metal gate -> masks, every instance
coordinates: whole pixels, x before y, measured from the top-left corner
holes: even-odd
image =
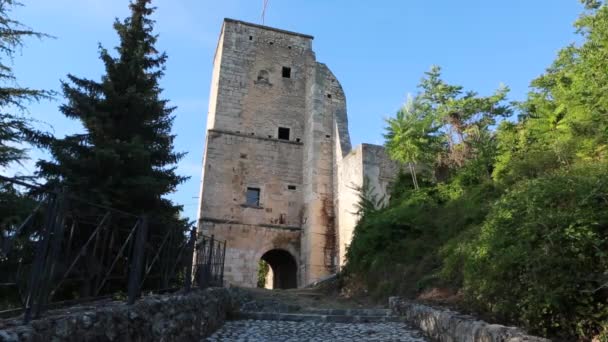
[[[194,279],[196,283],[200,288],[213,287],[223,287],[224,264],[226,249],[226,242],[215,240],[214,236],[207,236],[203,235],[197,240],[196,249],[196,260],[194,270],[195,272]]]

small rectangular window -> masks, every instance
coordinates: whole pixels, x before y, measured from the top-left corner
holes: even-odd
[[[285,140],[289,140],[290,136],[290,128],[280,127],[278,129],[278,139]]]
[[[291,78],[291,68],[289,67],[283,67],[282,70],[282,77],[285,78]]]
[[[249,187],[247,188],[246,197],[246,203],[248,206],[252,206],[259,207],[260,205],[260,189],[258,188]]]
[[[296,186],[294,185],[288,185],[288,189],[291,190],[296,190]]]

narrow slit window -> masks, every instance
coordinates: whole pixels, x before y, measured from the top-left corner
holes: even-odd
[[[259,207],[260,205],[260,188],[249,187],[247,188],[246,197],[246,204],[249,206]]]
[[[296,190],[296,186],[294,185],[288,185],[288,189],[291,190]]]
[[[291,68],[289,67],[283,67],[282,70],[282,77],[285,78],[291,78]]]
[[[278,139],[285,140],[289,140],[290,138],[290,128],[280,127],[278,129]]]

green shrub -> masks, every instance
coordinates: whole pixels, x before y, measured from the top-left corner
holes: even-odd
[[[520,323],[538,333],[546,335],[561,335],[567,338],[576,336],[589,338],[598,332],[602,322],[608,321],[608,310],[606,306],[608,279],[608,171],[604,166],[587,166],[558,172],[538,178],[520,182],[505,194],[493,207],[480,229],[479,236],[471,242],[466,242],[466,237],[460,244],[461,249],[452,248],[444,268],[450,268],[455,254],[464,255],[464,284],[465,296],[476,307],[499,317]]]
[[[264,260],[260,260],[258,263],[258,268],[257,287],[260,288],[265,288],[266,284],[266,280],[267,276],[270,271],[270,267],[268,263]]]
[[[490,184],[483,184],[464,189],[457,185],[439,184],[433,187],[422,188],[417,191],[407,189],[401,192],[399,200],[391,199],[391,204],[386,208],[364,215],[355,229],[354,236],[348,250],[346,272],[361,275],[358,279],[366,279],[369,290],[373,293],[383,293],[387,291],[375,291],[382,286],[380,280],[398,283],[393,292],[385,295],[401,294],[412,295],[421,290],[437,285],[457,287],[461,284],[460,277],[438,277],[438,272],[441,268],[440,251],[445,243],[472,226],[480,225],[489,210],[489,205],[500,193]],[[462,274],[462,267],[458,266],[452,272]]]

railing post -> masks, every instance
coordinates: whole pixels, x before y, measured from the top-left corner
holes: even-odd
[[[224,241],[223,244],[223,248],[221,264],[220,277],[220,284],[223,288],[224,284],[224,268],[225,264],[226,246],[227,241]]]
[[[193,270],[194,274],[193,278],[199,288],[204,288],[204,263],[206,256],[205,252],[205,248],[207,241],[205,235],[196,236],[198,237],[195,243],[195,249],[196,253],[195,256],[196,260],[194,262]]]
[[[51,194],[47,196],[47,210],[41,238],[36,245],[34,261],[30,275],[30,279],[26,296],[25,305],[24,320],[26,323],[33,317],[38,317],[43,310],[47,303],[50,289],[54,276],[54,270],[59,254],[63,237],[64,213],[65,197],[63,189],[57,189]]]
[[[184,286],[186,292],[190,291],[192,282],[192,274],[193,264],[194,252],[196,237],[196,227],[192,227],[190,234],[190,239],[188,243],[186,258],[187,258],[186,267],[185,281]]]
[[[209,243],[209,250],[206,267],[205,268],[205,273],[206,281],[207,286],[211,285],[212,279],[212,270],[214,249],[215,245],[214,235],[211,235],[211,237]]]
[[[145,247],[147,239],[148,227],[148,219],[146,215],[144,215],[141,220],[137,232],[133,254],[131,261],[128,285],[128,304],[130,305],[134,303],[136,299],[140,294],[141,286],[141,279],[145,258]]]
[[[25,300],[24,315],[24,323],[28,323],[32,317],[32,311],[36,312],[39,301],[40,291],[42,286],[41,279],[43,277],[44,267],[46,260],[51,237],[54,226],[53,222],[55,218],[56,213],[55,213],[57,202],[55,198],[56,194],[50,194],[47,198],[48,203],[44,226],[43,225],[42,235],[38,241],[35,248],[35,254],[29,281]]]
[[[54,279],[55,279],[55,269],[59,259],[62,246],[61,246],[64,235],[65,226],[66,194],[65,189],[59,189],[56,196],[53,217],[51,224],[50,237],[49,241],[48,252],[43,270],[42,276],[44,280],[41,284],[41,286],[38,304],[35,306],[34,317],[39,317],[41,313],[45,308],[50,298],[49,297]]]

